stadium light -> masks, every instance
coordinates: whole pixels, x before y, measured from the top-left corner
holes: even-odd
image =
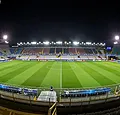
[[[58,42],[55,43],[57,44],[62,44],[62,41],[58,41]]]
[[[3,39],[6,40],[8,39],[8,36],[7,35],[3,35]]]
[[[35,42],[31,42],[32,45],[34,45],[38,42],[33,41]]]
[[[18,42],[17,45],[20,45]]]
[[[49,43],[51,42],[47,41],[42,43],[46,44],[44,45],[49,45]]]
[[[87,45],[91,45],[91,42],[86,42]]]
[[[80,43],[75,41],[73,43],[74,45],[78,45]]]
[[[7,44],[10,42],[6,41],[4,42]]]
[[[67,44],[66,40],[64,43]]]
[[[119,36],[117,34],[115,37],[115,40],[119,40]]]
[[[115,40],[114,44],[118,44],[117,40],[116,42]]]
[[[20,46],[21,45],[24,43],[20,42]]]

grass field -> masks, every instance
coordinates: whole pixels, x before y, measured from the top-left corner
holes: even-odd
[[[120,64],[111,62],[48,62],[28,61],[12,61],[10,62],[0,63],[0,81],[1,83],[19,85],[25,86],[40,87],[48,87],[52,86],[56,88],[78,88],[93,87],[109,85],[116,84],[120,83]]]

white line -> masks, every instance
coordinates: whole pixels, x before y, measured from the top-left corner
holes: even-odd
[[[60,90],[62,87],[62,63],[61,61],[60,68]]]

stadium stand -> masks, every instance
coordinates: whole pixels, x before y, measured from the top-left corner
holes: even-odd
[[[76,48],[69,48],[69,54],[76,54]]]
[[[15,54],[16,48],[10,48],[10,52],[11,54]]]
[[[41,54],[43,54],[48,55],[50,51],[50,48],[45,48],[43,49]]]
[[[1,51],[2,55],[6,55],[10,54],[9,46],[7,45],[0,45],[0,53]]]
[[[16,54],[16,59],[25,60],[33,60],[31,59],[36,60],[34,59],[38,60],[45,59],[43,60],[48,59],[59,59],[57,58],[64,59],[70,59],[75,60],[73,59],[77,60],[75,59],[82,60],[106,60],[105,55],[103,50],[99,51],[93,47],[86,47],[88,48],[83,47],[71,48],[73,47],[68,48],[70,47],[59,47],[61,48],[55,47],[48,47],[50,48],[46,47],[26,47],[22,48],[10,48],[10,50],[11,54],[15,53],[14,57]],[[1,55],[3,55],[2,52]],[[99,53],[100,52],[102,53]],[[61,55],[58,55],[59,54]]]
[[[96,49],[92,49],[94,54],[98,54],[98,53]]]
[[[55,54],[56,50],[55,48],[50,48],[50,52],[48,53],[52,54]]]
[[[82,55],[86,53],[85,52],[83,48],[76,48],[77,52],[77,53]]]
[[[63,48],[63,54],[69,54],[69,48]]]
[[[62,48],[56,48],[56,54],[62,53],[62,51],[63,53]]]
[[[114,45],[112,52],[112,54],[119,55],[120,55],[120,45]]]
[[[15,50],[15,54],[19,54],[22,53],[23,49],[24,48],[18,48]]]

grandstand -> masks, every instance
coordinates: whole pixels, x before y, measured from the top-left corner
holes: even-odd
[[[120,55],[120,45],[118,44],[116,45],[114,45],[112,52],[112,54],[116,55]]]
[[[81,42],[80,45],[74,46],[76,45],[71,45],[71,42],[65,42],[63,45],[59,44],[59,43],[63,43],[59,41],[59,42],[49,43],[48,41],[49,45],[47,46],[43,46],[43,44],[47,42],[40,43],[42,42],[40,42],[35,44],[31,46],[32,42],[28,44],[28,43],[21,44],[23,43],[21,42],[16,44],[19,46],[16,48],[10,48],[10,50],[11,54],[16,55],[16,58],[21,60],[35,60],[35,59],[39,60],[54,59],[58,60],[58,56],[61,60],[64,59],[70,59],[75,60],[73,59],[84,60],[104,60],[106,59],[105,56],[104,48],[105,44],[101,44],[89,43],[89,45],[86,44],[88,43],[87,41],[85,46],[85,43]],[[58,45],[56,44],[58,43]]]

